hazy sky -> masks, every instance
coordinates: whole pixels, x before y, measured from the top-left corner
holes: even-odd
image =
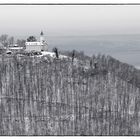
[[[15,5],[5,6],[0,5],[0,34],[6,33],[10,35],[24,36],[31,34],[38,35],[41,29],[49,36],[60,35],[80,35],[113,34],[140,34],[140,6],[129,6],[125,5],[115,6],[98,5],[98,6],[94,5],[86,6],[72,6],[68,5],[66,6],[56,5],[52,6],[48,5],[39,6],[31,5],[33,6],[28,5],[14,6]]]

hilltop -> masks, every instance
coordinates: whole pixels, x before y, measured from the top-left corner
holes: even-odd
[[[0,135],[140,135],[139,102],[140,104],[139,75],[140,71],[129,65],[121,62],[109,56],[100,55],[89,57],[77,52],[76,53],[74,61],[72,61],[70,52],[67,52],[67,58],[60,59],[54,58],[48,55],[40,57],[32,57],[28,56],[22,57],[18,57],[18,55],[5,56],[1,56],[0,71],[0,90],[1,88],[0,96],[1,100],[0,109],[1,122],[0,127]]]

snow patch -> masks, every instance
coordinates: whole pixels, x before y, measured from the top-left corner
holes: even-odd
[[[140,66],[135,66],[135,68],[140,69]]]
[[[43,51],[41,52],[42,54],[38,56],[41,57],[47,55],[51,57],[56,58],[56,56],[54,52]],[[67,58],[69,57],[64,55],[59,55],[59,57],[60,59]]]

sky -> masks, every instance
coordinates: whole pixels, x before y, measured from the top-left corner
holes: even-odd
[[[0,35],[5,33],[9,35],[18,36],[26,36],[30,34],[34,35],[38,35],[42,29],[46,35],[51,36],[86,36],[110,34],[140,34],[140,5],[134,5],[136,6],[128,5],[121,5],[117,6],[113,5],[92,5],[88,6],[84,5],[73,5],[75,6],[69,5],[32,5],[0,5]]]

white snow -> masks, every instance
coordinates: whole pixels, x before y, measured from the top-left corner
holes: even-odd
[[[41,56],[50,55],[48,56],[55,57],[55,53],[54,52],[42,51],[41,53],[43,54],[39,56]]]
[[[42,51],[41,53],[43,54],[38,56],[41,57],[47,55],[51,57],[55,58],[56,56],[54,52]],[[68,58],[68,56],[62,55],[60,53],[59,57],[60,59],[67,58]]]
[[[24,48],[22,47],[10,47],[9,50],[22,50]]]
[[[135,68],[140,69],[140,66],[135,66]]]

